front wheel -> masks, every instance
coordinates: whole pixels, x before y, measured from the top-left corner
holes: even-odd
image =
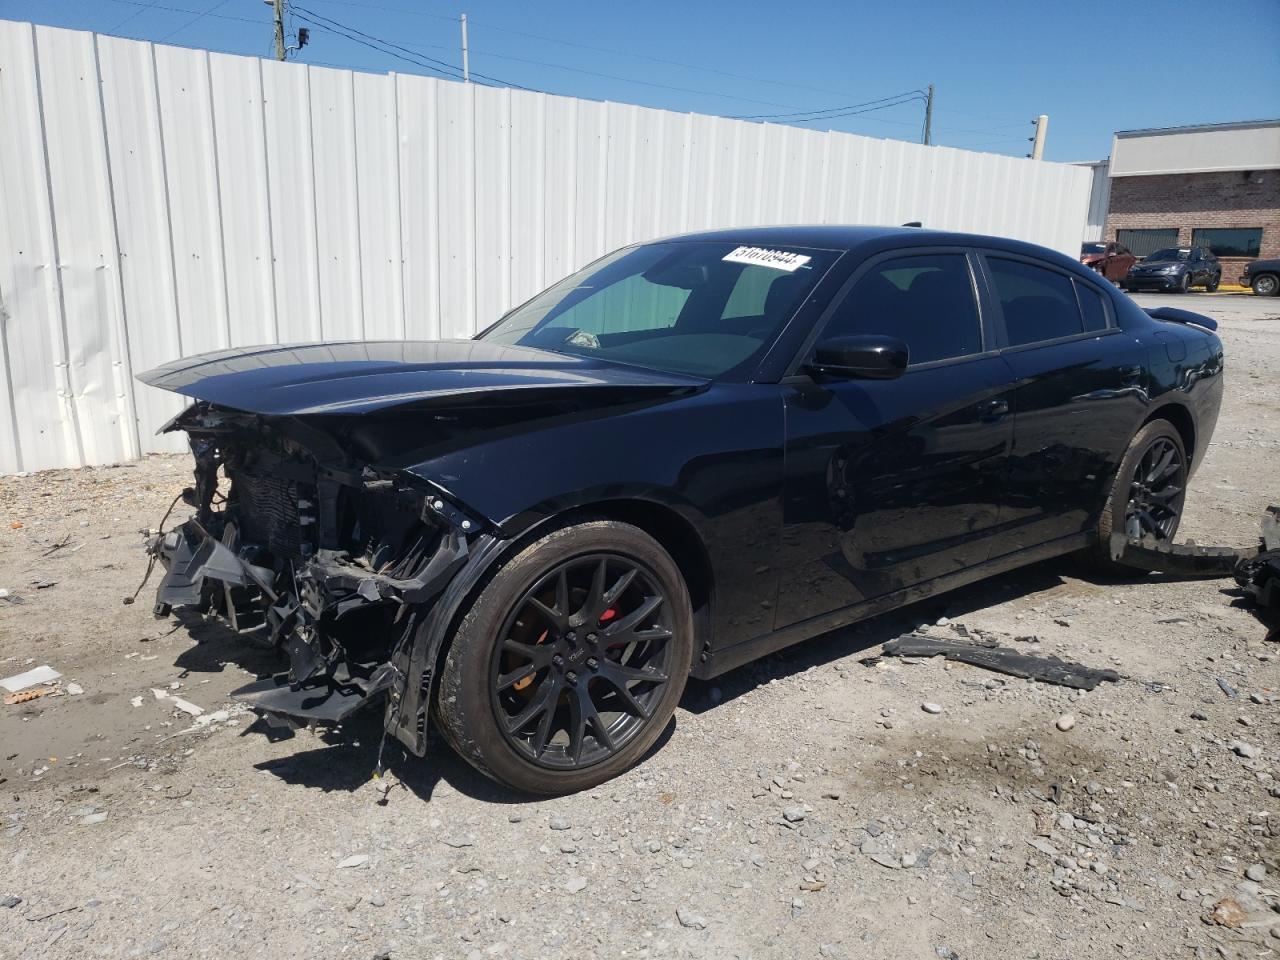
[[[1252,288],[1255,295],[1262,296],[1276,296],[1280,291],[1280,278],[1275,275],[1267,274],[1261,274],[1253,279],[1252,284]]]
[[[1191,277],[1189,273],[1183,274],[1176,289],[1176,293],[1184,294],[1189,292],[1191,285]]]
[[[477,598],[459,626],[443,667],[436,711],[442,730],[457,752],[480,771],[506,785],[535,794],[564,794],[596,786],[629,768],[653,745],[673,714],[684,688],[692,658],[693,638],[691,603],[679,568],[658,542],[633,525],[598,519],[560,528],[529,545],[504,565]]]
[[[1169,421],[1161,419],[1146,424],[1133,438],[1122,460],[1098,523],[1099,541],[1095,548],[1096,565],[1110,573],[1132,572],[1133,568],[1115,563],[1110,558],[1110,540],[1113,532],[1122,531],[1129,538],[1150,538],[1160,543],[1171,543],[1176,535],[1184,505],[1189,471],[1189,463],[1181,435]]]
[[[1217,291],[1220,285],[1220,276],[1214,276],[1209,279],[1206,284],[1205,287],[1206,292],[1213,293]]]

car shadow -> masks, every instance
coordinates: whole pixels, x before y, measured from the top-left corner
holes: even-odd
[[[1040,593],[1066,584],[1068,577],[1098,586],[1173,581],[1176,577],[1135,572],[1116,576],[1098,574],[1071,556],[1043,561],[889,611],[801,642],[704,682],[691,679],[680,705],[696,715],[733,700],[758,687],[861,652],[872,650],[926,623],[932,623],[944,615],[957,621],[972,613],[1018,597]]]
[[[487,803],[518,805],[540,802],[546,798],[505,787],[489,779],[457,755],[439,736],[431,734],[426,756],[415,757],[391,736],[383,738],[381,709],[360,710],[338,726],[318,728],[312,733],[272,725],[260,718],[240,732],[242,736],[261,736],[274,743],[290,739],[310,746],[254,765],[288,784],[326,792],[354,792],[370,786],[381,749],[391,788],[385,802],[393,803],[402,790],[423,801],[430,800],[443,780],[450,789]],[[679,706],[695,716],[727,703],[756,688],[877,647],[945,614],[955,621],[999,603],[1063,586],[1068,576],[1101,586],[1146,582],[1150,583],[1177,578],[1143,574],[1116,577],[1096,575],[1069,557],[1045,561],[918,602],[821,635],[745,665],[709,681],[690,680]],[[263,677],[285,668],[285,658],[218,622],[187,614],[184,624],[198,644],[181,652],[174,665],[196,672],[220,672],[230,662]],[[669,741],[679,720],[677,713],[639,763],[643,763]],[[377,792],[370,789],[371,803]]]
[[[377,766],[380,749],[391,786],[385,802],[392,803],[399,792],[407,791],[423,801],[430,800],[442,781],[465,796],[487,803],[521,805],[546,801],[546,797],[506,787],[486,777],[455,753],[438,735],[430,738],[426,755],[417,758],[389,734],[383,744],[382,711],[367,708],[338,725],[315,733],[321,745],[255,764],[255,769],[270,773],[286,783],[327,792],[353,792],[369,786]],[[242,736],[258,734],[275,741],[312,735],[281,730],[260,719],[242,732]],[[674,733],[676,721],[674,716],[640,761],[642,763],[662,748]],[[371,802],[377,794],[371,790]]]

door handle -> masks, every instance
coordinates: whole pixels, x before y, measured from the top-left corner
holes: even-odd
[[[1009,406],[1006,400],[999,398],[995,398],[981,402],[977,406],[977,410],[981,419],[986,420],[997,420],[1007,415],[1009,411]]]

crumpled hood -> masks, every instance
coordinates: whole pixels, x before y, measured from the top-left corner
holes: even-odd
[[[143,383],[226,407],[266,415],[355,414],[422,401],[480,393],[541,389],[632,388],[657,391],[694,387],[706,382],[698,378],[652,371],[525,347],[493,344],[474,340],[366,341],[249,347],[208,353],[172,361],[137,376]]]

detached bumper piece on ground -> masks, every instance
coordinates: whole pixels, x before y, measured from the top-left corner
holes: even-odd
[[[1111,544],[1112,559],[1142,569],[1181,577],[1210,579],[1233,577],[1257,609],[1258,615],[1269,627],[1267,640],[1280,639],[1280,504],[1273,504],[1264,512],[1258,546],[1244,548],[1202,547],[1189,540],[1186,544],[1171,544],[1147,538],[1139,539],[1127,538],[1121,533],[1113,534]]]
[[[1119,682],[1120,674],[1108,669],[1099,670],[1054,657],[1028,655],[1010,648],[982,646],[963,642],[943,640],[915,634],[910,634],[884,643],[884,656],[911,657],[927,657],[942,656],[949,660],[961,662],[1017,677],[1088,691],[1092,690],[1102,682]]]

